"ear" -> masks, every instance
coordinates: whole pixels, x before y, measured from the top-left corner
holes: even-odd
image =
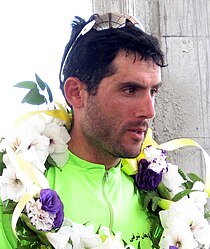
[[[65,82],[64,87],[64,91],[65,97],[67,101],[71,106],[75,108],[79,108],[83,106],[84,104],[84,98],[85,86],[78,78],[74,77],[69,77]]]

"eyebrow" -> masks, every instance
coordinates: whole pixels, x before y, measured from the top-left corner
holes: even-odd
[[[122,81],[121,86],[131,86],[141,89],[143,89],[148,88],[140,83],[135,82],[131,81],[127,81],[129,82],[123,82]],[[162,82],[160,82],[157,84],[152,86],[152,88],[157,88],[158,89],[162,86]]]
[[[162,82],[159,82],[159,83],[154,86],[159,89],[162,85]]]

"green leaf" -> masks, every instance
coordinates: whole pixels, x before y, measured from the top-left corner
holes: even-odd
[[[151,239],[153,243],[153,247],[151,248],[160,248],[159,245],[160,239],[163,232],[163,230],[162,226],[158,223],[153,223],[151,227],[150,232]]]
[[[197,175],[193,173],[188,173],[187,175],[193,182],[200,181],[204,183],[203,179],[201,178]]]
[[[35,233],[36,233],[42,244],[43,243],[45,245],[50,245],[50,244],[45,233],[46,232],[40,231],[42,230],[37,230],[35,226],[32,225],[30,220],[25,214],[21,214],[21,219],[28,227],[29,228]]]
[[[183,179],[186,180],[187,180],[187,176],[186,175],[181,168],[178,168],[178,172]]]
[[[196,192],[197,190],[186,189],[186,190],[180,192],[173,197],[172,201],[176,201],[174,202],[178,201],[185,196],[188,195],[193,192]]]
[[[7,200],[2,203],[3,205],[3,214],[12,214],[17,204],[17,203],[14,202],[8,199],[9,200]]]
[[[161,197],[165,198],[166,199],[171,200],[170,190],[161,182],[158,186],[157,188],[159,193],[160,193]]]
[[[151,231],[150,229],[151,234],[154,239],[160,239],[161,236],[163,232],[163,227],[159,224],[161,223],[153,223],[151,227]]]
[[[36,87],[36,89],[31,89],[26,95],[21,102],[22,103],[26,103],[34,105],[38,105],[42,104],[46,102],[45,96],[39,93],[39,91]]]
[[[40,88],[44,91],[46,87],[47,90],[49,102],[52,102],[53,100],[53,96],[50,88],[47,83],[42,80],[41,79],[37,74],[35,74],[36,80]]]
[[[50,103],[53,101],[53,97],[50,87],[46,84],[48,83],[45,83],[48,95],[48,96]]]
[[[186,188],[184,189],[192,189],[193,185],[193,182],[188,180],[185,182],[181,184]]]
[[[14,87],[24,88],[26,89],[30,89],[30,90],[23,99],[21,103],[26,103],[34,105],[40,105],[49,101],[51,103],[53,100],[53,96],[50,88],[47,83],[46,83],[36,74],[35,73],[36,82],[32,81],[26,81],[20,82],[14,85]],[[43,91],[46,90],[42,95],[39,91]]]
[[[6,153],[4,152],[0,152],[0,175],[2,175],[4,167],[5,169],[6,167],[3,161],[3,155]]]
[[[56,163],[50,155],[47,157],[46,163],[45,161],[45,165],[46,169],[49,169],[51,167],[57,167],[55,168],[60,169],[60,172],[62,170]]]
[[[96,234],[99,234],[100,228],[101,230],[101,225],[99,225],[97,231],[96,229]],[[84,225],[85,225],[85,224],[84,223]]]
[[[46,89],[45,88],[45,82],[43,82],[39,76],[35,73],[35,76],[37,83],[42,90]]]
[[[18,246],[17,249],[31,249],[32,248],[31,245],[21,245],[23,246]]]
[[[163,232],[163,228],[160,221],[160,218],[157,211],[156,215],[154,212],[149,212],[148,214],[148,218],[150,221],[150,238],[152,242],[152,246],[151,248],[155,249],[159,249],[159,242]]]
[[[204,218],[207,218],[205,219],[210,218],[210,212],[209,210],[206,214],[205,212]]]
[[[150,202],[151,200],[152,202],[152,200],[156,195],[157,197],[157,192],[153,191],[149,192],[145,195],[145,197],[143,201],[143,205],[145,209],[147,208]]]
[[[14,87],[22,88],[29,89],[33,89],[37,88],[37,86],[36,82],[30,81],[22,81],[24,82],[20,82],[14,85]]]
[[[27,234],[25,235],[19,232],[17,232],[18,238],[21,240],[23,240],[31,242],[36,242],[37,240],[37,235],[33,234],[35,233],[24,232]]]
[[[160,197],[156,196],[155,195],[152,199],[152,211],[155,211],[157,209],[159,201],[160,201]]]

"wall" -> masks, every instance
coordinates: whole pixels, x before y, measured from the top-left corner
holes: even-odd
[[[101,1],[93,0],[93,12],[98,13],[103,13],[113,11],[130,14],[136,16],[142,23],[148,33],[153,34],[159,38],[168,66],[162,70],[163,86],[158,96],[156,106],[157,114],[151,125],[153,127],[155,139],[159,142],[164,142],[172,138],[183,137],[192,138],[210,153],[210,130],[209,126],[210,122],[210,44],[210,0],[127,0],[117,1],[112,0],[108,1],[102,0]],[[172,153],[172,162],[184,167],[186,169],[195,171],[203,176],[204,172],[203,158],[199,149],[193,148],[185,148]]]

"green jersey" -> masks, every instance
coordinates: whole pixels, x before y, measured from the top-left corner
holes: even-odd
[[[134,246],[137,248],[139,241],[142,249],[151,248],[151,242],[149,238],[149,234],[150,224],[148,218],[147,211],[142,208],[138,191],[135,191],[133,180],[133,178],[125,174],[121,169],[121,162],[115,167],[106,170],[104,165],[91,163],[81,159],[70,152],[69,160],[61,170],[55,167],[51,167],[47,172],[47,177],[49,181],[50,187],[56,191],[60,197],[64,205],[64,212],[65,216],[77,223],[84,224],[93,224],[96,232],[99,227],[108,226],[113,233],[121,232],[122,238],[125,242]],[[10,217],[7,215],[3,215],[3,222],[1,219],[0,230],[0,248],[8,249],[15,248],[15,239],[11,230]]]

